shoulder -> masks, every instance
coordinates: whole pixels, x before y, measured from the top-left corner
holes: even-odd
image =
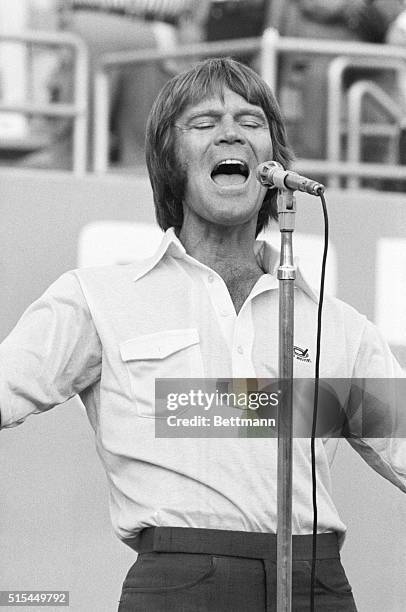
[[[86,310],[92,300],[90,296],[98,296],[102,299],[120,286],[124,286],[129,284],[135,270],[134,266],[120,265],[114,266],[103,266],[91,268],[87,268],[73,269],[65,272],[54,281],[47,288],[34,304],[51,304],[69,306],[84,309]]]
[[[57,283],[58,286],[63,286],[65,290],[71,291],[76,295],[80,294],[83,298],[91,310],[93,306],[98,305],[116,303],[120,300],[132,295],[138,286],[136,282],[147,274],[151,269],[151,259],[146,259],[127,264],[122,264],[75,269],[68,272],[61,276]]]
[[[334,326],[336,337],[340,338],[340,342],[346,346],[346,350],[355,355],[353,375],[357,377],[401,377],[405,374],[393,354],[389,344],[376,324],[347,303],[329,295],[326,299],[326,310],[327,314],[324,324]]]
[[[328,294],[324,296],[324,307],[329,316],[338,318],[348,325],[359,327],[364,327],[367,321],[367,317],[356,309],[356,308],[344,301],[334,296]]]
[[[367,320],[366,316],[358,311],[358,310],[346,302],[328,293],[324,293],[323,300],[322,319],[324,325],[340,327],[362,330],[366,324]],[[318,289],[309,284],[299,268],[297,270],[297,281],[296,286],[300,291],[302,298],[301,305],[307,304],[311,312],[312,316],[315,316],[318,309],[320,295]]]

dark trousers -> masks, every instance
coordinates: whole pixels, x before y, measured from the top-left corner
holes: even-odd
[[[118,612],[276,612],[276,536],[269,534],[215,530],[162,527],[146,529],[134,540],[134,549],[139,552],[137,560],[130,569],[124,581]],[[336,533],[318,535],[315,592],[315,611],[320,612],[357,612],[351,589],[340,560]],[[312,536],[293,536],[292,612],[306,612],[310,610],[310,587],[312,544]]]

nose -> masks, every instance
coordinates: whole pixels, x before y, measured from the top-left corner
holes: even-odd
[[[233,118],[224,116],[218,127],[217,134],[215,140],[215,144],[219,145],[225,143],[230,144],[238,142],[243,144],[246,140],[241,128],[237,122]]]

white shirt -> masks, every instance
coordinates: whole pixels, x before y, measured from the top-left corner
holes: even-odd
[[[80,393],[95,432],[96,446],[108,476],[112,524],[119,538],[127,541],[145,526],[169,526],[276,532],[277,440],[259,438],[155,438],[154,378],[277,378],[278,362],[278,283],[275,275],[279,256],[267,243],[256,241],[256,257],[266,273],[259,279],[237,316],[224,280],[215,272],[188,255],[172,229],[167,231],[154,257],[128,265],[76,270],[63,275],[26,312],[0,348],[0,410],[3,428],[19,424],[30,414],[42,412]],[[374,326],[355,310],[337,299],[326,297],[324,305],[320,377],[324,378],[403,377],[402,371]],[[317,297],[298,271],[295,292],[295,345],[305,351],[308,358],[295,357],[294,377],[313,378],[316,347]],[[310,439],[295,439],[293,451],[293,534],[312,533]],[[406,491],[406,448],[400,439],[362,439],[351,443],[377,471]],[[318,512],[318,532],[336,531],[342,534],[346,531],[331,498],[330,461],[336,440],[316,440]]]

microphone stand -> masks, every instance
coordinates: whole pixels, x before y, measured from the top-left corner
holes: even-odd
[[[280,264],[278,270],[279,294],[279,383],[281,391],[278,414],[278,456],[277,479],[277,612],[291,612],[292,600],[292,431],[293,371],[294,306],[294,283],[296,276],[296,271],[293,259],[292,236],[294,230],[296,207],[294,191],[290,189],[284,188],[278,190],[277,206],[278,210],[278,218],[281,236]]]
[[[272,160],[260,164],[257,168],[257,178],[264,187],[278,187],[277,206],[281,240],[280,264],[278,269],[279,291],[279,389],[280,393],[278,417],[277,520],[277,612],[291,612],[292,600],[292,445],[293,360],[294,324],[294,284],[296,273],[293,259],[292,238],[295,225],[296,208],[294,191],[299,190],[319,197],[324,191],[324,185],[293,172],[284,170],[280,163]]]
[[[279,384],[278,437],[277,482],[277,612],[291,612],[292,602],[292,440],[293,428],[292,424],[293,380],[294,305],[294,284],[296,273],[293,258],[292,237],[295,225],[296,205],[294,191],[299,190],[319,197],[324,191],[324,185],[293,172],[284,170],[280,163],[271,160],[260,164],[257,168],[257,178],[264,187],[278,187],[277,207],[281,239],[280,263],[278,270],[279,290]]]

